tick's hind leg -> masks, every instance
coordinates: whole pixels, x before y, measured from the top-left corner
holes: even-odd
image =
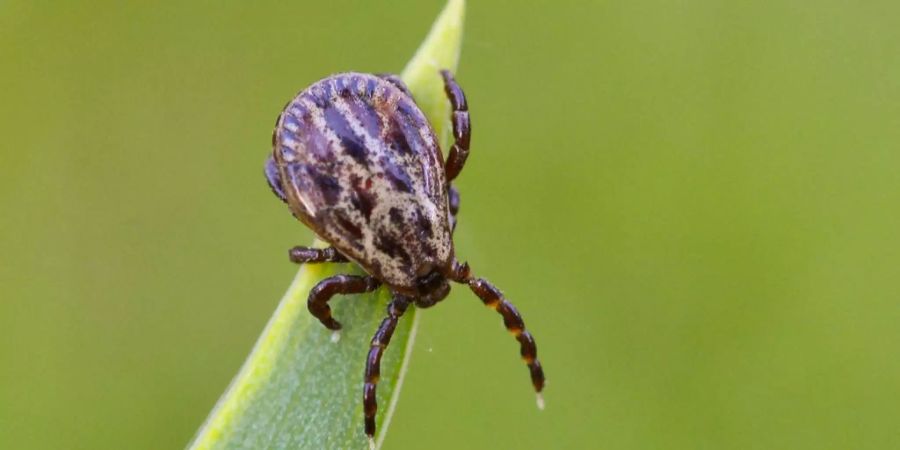
[[[289,257],[291,261],[298,264],[305,263],[315,263],[332,262],[339,263],[350,262],[347,258],[336,250],[334,247],[322,248],[314,248],[310,247],[296,246],[289,250]]]
[[[471,123],[465,94],[448,70],[442,70],[441,74],[444,80],[446,94],[451,104],[452,114],[452,126],[454,141],[445,164],[445,172],[448,183],[456,178],[462,169],[468,156],[471,133]]]
[[[451,232],[454,231],[457,223],[457,219],[456,217],[459,211],[460,205],[460,195],[458,191],[454,186],[450,185],[448,191],[448,196],[449,210],[451,214],[450,221],[451,228]]]
[[[414,98],[411,92],[406,85],[399,76],[389,73],[380,73],[375,75],[389,82],[398,88],[406,94],[411,98]]]
[[[524,322],[516,308],[511,304],[495,286],[483,279],[471,279],[466,274],[466,279],[462,281],[467,283],[472,291],[482,300],[485,305],[497,311],[503,317],[504,325],[515,337],[520,344],[520,355],[528,366],[532,383],[537,395],[537,405],[542,410],[544,406],[543,399],[541,395],[544,385],[545,379],[542,367],[537,357],[537,350],[534,338],[525,328]],[[468,272],[468,266],[461,270]]]
[[[335,275],[319,282],[310,292],[308,299],[308,311],[326,327],[335,331],[341,329],[341,324],[332,317],[331,309],[328,303],[335,294],[356,294],[373,291],[379,287],[381,283],[373,277],[367,276],[343,275]]]
[[[371,443],[375,433],[375,418],[377,410],[376,391],[380,375],[380,365],[382,356],[390,341],[399,320],[410,304],[410,298],[395,294],[387,309],[387,316],[382,322],[372,339],[370,349],[367,357],[364,380],[363,400],[365,420],[365,432]]]

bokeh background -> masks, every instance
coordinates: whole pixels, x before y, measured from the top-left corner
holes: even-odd
[[[470,2],[459,79],[468,93],[474,122],[473,154],[459,184],[463,202],[457,250],[517,304],[537,338],[548,377],[547,410],[538,413],[515,344],[491,311],[463,289],[422,316],[420,336],[386,448],[723,449],[884,449],[900,447],[900,28],[900,2],[528,1]],[[273,122],[284,103],[306,85],[337,70],[400,71],[442,6],[441,1],[351,2],[38,2],[4,0],[0,10],[0,449],[165,449],[185,446],[241,364],[297,268],[286,261],[285,249],[312,239],[270,192],[261,173]]]

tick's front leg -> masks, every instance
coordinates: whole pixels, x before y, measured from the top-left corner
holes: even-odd
[[[335,294],[356,294],[375,291],[382,283],[371,276],[339,275],[335,275],[319,282],[310,292],[308,299],[308,311],[326,327],[335,331],[341,329],[341,324],[332,317],[331,309],[328,303]]]
[[[537,357],[537,349],[535,341],[530,332],[526,330],[523,319],[512,303],[505,299],[501,291],[486,280],[471,278],[469,274],[470,270],[467,264],[454,263],[454,276],[452,277],[455,281],[468,284],[470,288],[482,301],[485,305],[496,311],[502,316],[505,327],[516,339],[520,344],[520,355],[528,367],[532,383],[537,396],[537,405],[541,410],[544,406],[542,392],[545,382],[545,378],[542,366]]]
[[[370,349],[367,357],[364,381],[363,401],[365,420],[365,432],[370,442],[370,448],[374,448],[375,418],[377,410],[376,391],[380,375],[380,365],[382,356],[390,341],[399,320],[411,302],[409,298],[396,294],[387,309],[387,316],[382,322],[371,341]]]

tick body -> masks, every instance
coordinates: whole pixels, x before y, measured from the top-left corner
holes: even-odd
[[[448,70],[441,72],[451,105],[454,142],[445,162],[434,131],[403,82],[393,75],[342,73],[323,79],[298,94],[279,115],[273,135],[273,152],[264,169],[271,188],[288,206],[292,214],[333,247],[322,249],[296,247],[290,250],[290,260],[299,263],[342,262],[350,260],[360,265],[368,276],[340,275],[326,279],[313,288],[308,299],[308,310],[329,329],[340,330],[341,324],[333,318],[328,302],[334,295],[369,292],[385,284],[393,294],[386,317],[373,337],[367,360],[363,398],[366,433],[371,439],[375,434],[376,386],[379,377],[381,357],[401,316],[410,305],[426,309],[444,299],[450,291],[449,280],[465,284],[487,305],[501,314],[505,325],[520,344],[520,353],[528,366],[540,407],[544,379],[534,340],[516,309],[488,281],[471,277],[469,266],[456,260],[452,237],[460,197],[450,183],[461,171],[468,155],[471,126],[466,98]]]

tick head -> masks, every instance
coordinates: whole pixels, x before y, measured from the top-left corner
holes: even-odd
[[[424,276],[417,278],[417,284],[418,296],[416,302],[417,307],[426,308],[432,306],[447,297],[450,291],[448,282],[445,276],[436,269]]]

